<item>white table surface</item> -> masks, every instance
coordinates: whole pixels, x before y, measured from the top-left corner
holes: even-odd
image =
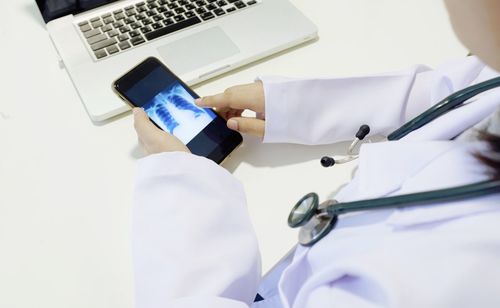
[[[0,189],[0,307],[128,308],[133,306],[133,284],[131,262],[131,198],[135,161],[140,155],[130,113],[102,125],[96,125],[90,121],[65,71],[59,67],[55,52],[33,0],[1,0],[0,5]],[[434,0],[291,0],[319,27],[320,39],[313,43],[258,62],[195,87],[200,95],[213,94],[235,84],[251,82],[257,75],[274,74],[293,76],[333,75],[338,76],[366,74],[405,68],[415,63],[422,63],[433,66],[449,58],[465,56],[466,51],[453,35],[442,2]],[[262,144],[254,138],[245,138],[244,145],[236,151],[225,165],[245,185],[250,213],[256,228],[263,258],[263,267],[266,271],[295,243],[296,233],[288,228],[285,221],[291,205],[306,192],[317,191],[323,199],[349,179],[354,163],[327,170],[320,167],[318,160],[322,155],[340,151],[340,145],[312,147],[294,145]]]

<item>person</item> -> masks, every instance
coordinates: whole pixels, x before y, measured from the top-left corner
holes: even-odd
[[[262,287],[257,240],[247,213],[243,186],[227,171],[207,159],[193,155],[178,139],[152,126],[143,110],[134,109],[135,126],[139,139],[149,156],[138,161],[138,172],[135,184],[133,242],[136,300],[136,307],[216,307],[220,308],[255,307],[499,307],[500,300],[500,194],[426,206],[366,211],[343,216],[337,223],[336,229],[311,247],[298,246],[289,261],[279,273],[274,286]],[[223,93],[202,98],[196,103],[200,106],[216,108],[228,121],[228,126],[243,133],[261,136],[264,142],[282,142],[306,144],[325,144],[351,139],[361,123],[369,124],[373,134],[387,134],[449,94],[470,85],[499,76],[500,64],[500,2],[493,0],[445,0],[455,32],[475,56],[449,62],[433,69],[418,65],[406,70],[367,77],[299,79],[276,77],[262,77],[254,83],[232,87]],[[493,89],[474,98],[471,102],[444,115],[397,141],[364,144],[360,149],[359,167],[353,180],[335,196],[338,201],[348,201],[391,196],[470,184],[500,175],[500,143],[495,135],[500,133],[500,89]],[[240,116],[245,109],[254,110],[258,116],[252,119]]]

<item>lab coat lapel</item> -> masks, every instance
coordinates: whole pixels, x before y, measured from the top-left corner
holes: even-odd
[[[408,178],[410,178],[429,163],[453,147],[453,142],[432,142],[432,146],[427,142],[416,142],[392,141],[382,143],[366,144],[361,147],[360,153],[358,173],[355,180],[355,194],[345,194],[341,192],[336,198],[340,201],[345,201],[374,198],[391,194],[401,188],[402,183]]]

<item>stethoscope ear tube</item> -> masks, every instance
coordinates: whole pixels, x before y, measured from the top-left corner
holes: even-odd
[[[418,129],[437,118],[449,111],[458,107],[471,98],[481,93],[500,86],[500,76],[492,79],[476,84],[456,92],[450,95],[432,107],[408,122],[395,131],[388,135],[387,139],[391,141],[394,140],[399,140],[411,132]]]

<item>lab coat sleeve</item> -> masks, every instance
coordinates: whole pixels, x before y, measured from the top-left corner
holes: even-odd
[[[386,135],[452,92],[469,85],[485,66],[476,57],[468,57],[447,63],[433,70],[423,66],[416,66],[403,71],[363,77],[295,79],[271,76],[258,77],[263,82],[265,97],[265,115],[266,121],[264,142],[276,142],[306,144],[326,144],[353,139],[361,124],[368,124],[371,129],[370,135],[379,134]]]
[[[247,212],[244,192],[241,184],[228,172],[208,159],[185,153],[175,152],[152,155],[139,160],[135,188],[133,216],[133,246],[135,294],[136,308],[170,307],[205,307],[234,308],[247,307],[254,299],[260,277],[260,259],[256,238]]]

